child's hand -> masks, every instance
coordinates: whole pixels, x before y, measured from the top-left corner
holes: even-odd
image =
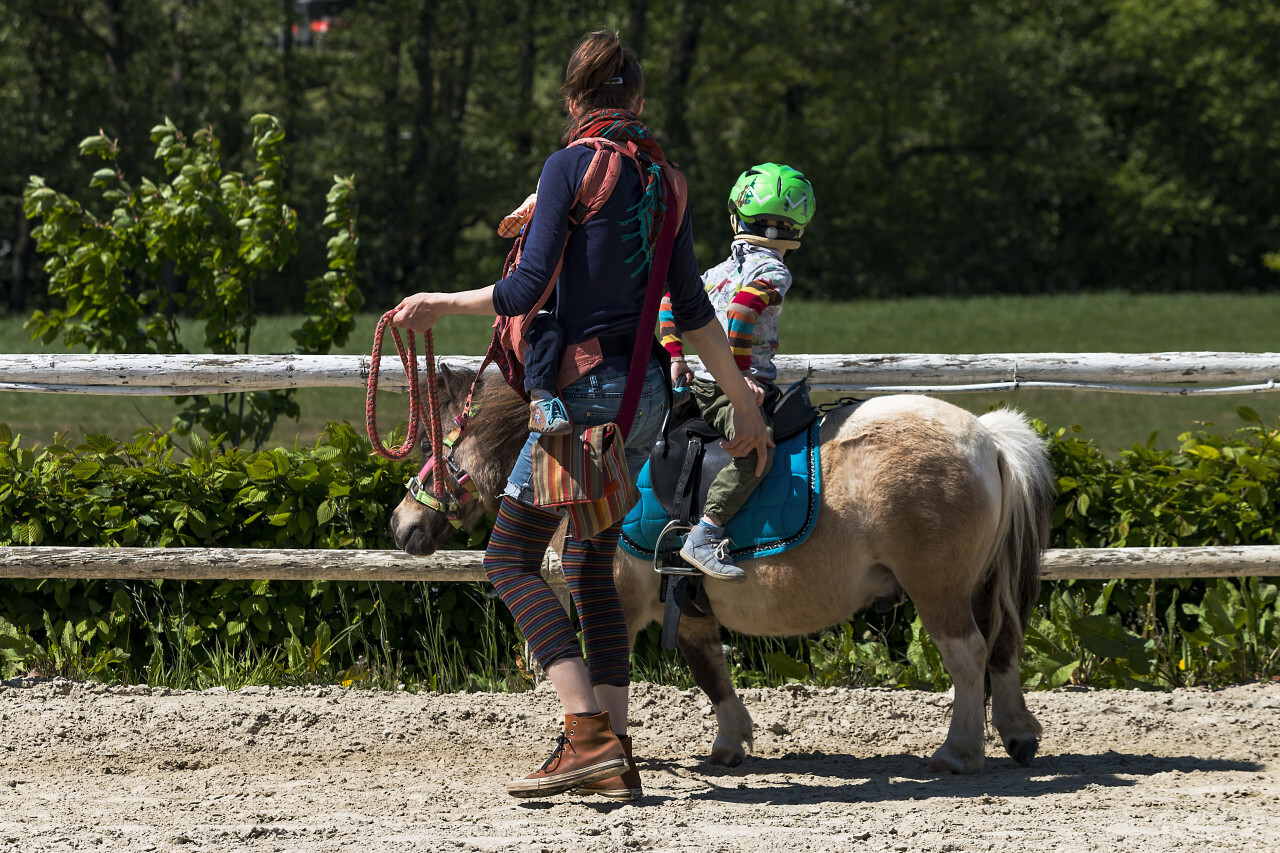
[[[748,374],[744,372],[743,378],[747,385],[754,395],[755,405],[762,406],[765,398],[766,392],[763,386],[758,383]]]
[[[683,359],[672,359],[670,367],[670,371],[671,383],[673,387],[680,387],[681,385],[688,384],[694,374]]]

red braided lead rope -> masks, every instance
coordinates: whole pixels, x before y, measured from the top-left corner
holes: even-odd
[[[430,331],[424,333],[424,346],[427,368],[427,407],[422,404],[417,362],[415,333],[409,330],[407,348],[397,327],[391,326],[393,338],[409,383],[409,421],[406,439],[400,447],[387,448],[383,443],[377,427],[376,404],[382,345],[385,331],[396,311],[391,309],[381,317],[375,331],[366,396],[366,428],[375,453],[390,460],[403,460],[413,451],[419,430],[424,430],[434,459],[443,459],[443,432],[440,421],[440,412],[436,377],[433,336]],[[442,487],[453,488],[456,484],[446,465],[438,464],[433,467],[435,494],[444,494]]]

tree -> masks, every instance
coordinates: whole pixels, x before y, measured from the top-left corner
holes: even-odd
[[[1276,280],[1261,259],[1280,242],[1280,222],[1273,188],[1280,179],[1280,91],[1274,82],[1280,73],[1280,8],[1265,2],[1226,3],[1213,0],[1128,0],[1111,4],[1104,26],[1096,33],[1097,99],[1111,138],[1104,155],[1116,165],[1103,190],[1110,233],[1116,237],[1105,248],[1132,284],[1143,288],[1215,290],[1273,287]]]
[[[25,214],[37,225],[32,232],[39,250],[48,255],[49,291],[61,307],[35,312],[27,327],[48,343],[60,336],[68,346],[82,344],[92,351],[173,353],[188,352],[177,333],[183,317],[204,321],[204,344],[213,353],[248,353],[256,317],[255,288],[265,273],[280,269],[296,250],[296,216],[283,191],[285,133],[275,117],[260,114],[252,120],[256,175],[222,170],[216,137],[207,127],[186,138],[168,119],[150,132],[169,182],[155,183],[145,178],[135,187],[119,167],[119,143],[100,134],[82,140],[81,154],[102,158],[108,165],[95,172],[90,185],[100,190],[103,214],[32,177],[25,195]],[[294,334],[301,352],[319,353],[345,341],[362,301],[355,277],[357,238],[352,178],[335,178],[323,226],[335,232],[329,243],[329,270],[309,283],[307,293],[308,320]],[[199,425],[209,432],[260,448],[280,415],[298,416],[291,390],[192,398],[174,424],[183,433]]]

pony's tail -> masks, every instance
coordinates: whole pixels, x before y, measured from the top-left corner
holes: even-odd
[[[1049,541],[1050,520],[1056,497],[1056,483],[1044,443],[1018,411],[999,409],[981,416],[980,422],[997,447],[1002,496],[1001,519],[995,546],[975,608],[975,618],[987,640],[988,669],[1001,672],[1017,662],[1022,646],[1026,622],[1039,595],[1041,556]]]

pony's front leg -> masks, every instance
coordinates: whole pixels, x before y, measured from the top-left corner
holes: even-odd
[[[933,619],[917,604],[923,622],[938,648],[954,685],[954,696],[950,726],[946,740],[930,759],[929,767],[931,771],[972,774],[982,771],[985,757],[984,737],[985,719],[984,677],[987,648],[985,640],[970,616],[966,630],[955,624],[961,621],[952,613],[949,618]]]
[[[718,729],[709,760],[713,764],[737,767],[745,758],[745,749],[753,746],[753,722],[745,706],[736,694],[729,678],[718,622],[714,616],[693,617],[682,615],[677,638],[677,645],[691,669],[695,682],[705,692],[712,703],[716,714]]]
[[[693,617],[683,614],[677,636],[677,646],[689,665],[696,684],[706,693],[713,705],[717,718],[718,730],[709,761],[714,764],[737,766],[745,756],[745,748],[753,745],[753,725],[750,715],[732,688],[720,638],[718,621],[713,616]],[[660,577],[648,564],[619,550],[614,567],[615,582],[627,624],[632,649],[640,631],[653,622],[662,620],[663,605],[659,600]]]

